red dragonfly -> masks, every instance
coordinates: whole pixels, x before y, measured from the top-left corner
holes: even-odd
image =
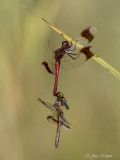
[[[47,116],[47,120],[49,120],[49,122],[53,123],[57,123],[57,131],[55,141],[55,147],[57,148],[58,146],[60,134],[61,127],[63,126],[65,129],[70,130],[70,125],[69,127],[70,123],[65,119],[62,108],[63,107],[65,103],[67,103],[65,99],[64,98],[63,93],[59,92],[60,98],[59,96],[53,105],[47,102],[45,102],[39,98],[38,99],[41,103],[45,105],[46,107],[52,111],[53,111],[53,115],[51,115]]]
[[[45,66],[45,67],[48,72],[52,74],[55,74],[55,80],[53,94],[54,96],[58,96],[57,89],[58,77],[60,66],[64,69],[68,69],[67,70],[75,68],[82,64],[93,56],[96,51],[96,48],[91,46],[87,46],[94,38],[95,34],[96,36],[97,28],[95,27],[89,27],[85,29],[81,32],[81,34],[77,36],[74,40],[76,43],[76,44],[73,45],[72,42],[67,41],[63,41],[61,47],[54,51],[52,47],[50,46],[52,50],[53,54],[53,56],[51,60],[47,62],[45,61],[41,63]],[[84,45],[85,46],[81,49],[76,46],[77,43]]]

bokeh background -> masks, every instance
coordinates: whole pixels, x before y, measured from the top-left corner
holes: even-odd
[[[15,1],[1,0],[0,3],[0,160],[59,160],[63,159],[76,160],[96,159],[94,155],[99,156],[97,159],[101,159],[120,160],[120,81],[114,77],[106,70],[92,59],[76,69],[70,71],[60,70],[58,90],[63,92],[67,100],[70,107],[69,111],[64,110],[66,118],[71,124],[71,131],[67,131],[61,130],[60,142],[58,149],[55,149],[54,145],[56,130],[56,126],[49,123],[45,118],[52,113],[37,101],[38,97],[51,103],[55,103],[55,99],[52,94],[54,81],[54,76],[47,73],[40,63],[44,60],[49,60],[52,54],[47,42],[48,39],[56,50],[64,39],[54,31],[50,27],[37,17],[28,12],[19,6],[24,5],[34,10],[56,26],[72,37],[76,36],[79,33],[86,27],[91,26],[95,26],[99,29],[97,35],[92,44],[98,48],[97,56],[98,55],[114,67],[120,71],[120,1],[116,0],[112,1],[108,0],[70,0],[72,1],[64,0],[28,0],[30,1],[19,0]],[[112,158],[100,158],[101,154],[112,155]]]

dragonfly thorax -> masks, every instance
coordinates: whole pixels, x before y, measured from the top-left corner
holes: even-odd
[[[63,41],[61,47],[56,50],[55,53],[55,57],[56,61],[60,61],[65,53],[66,49],[70,48],[69,42],[67,41]]]
[[[53,105],[58,107],[62,105],[62,101],[58,98],[55,103],[55,104]]]

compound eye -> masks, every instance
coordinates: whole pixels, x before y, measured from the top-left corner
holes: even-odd
[[[68,41],[63,41],[62,44],[62,46],[69,46],[69,45]]]

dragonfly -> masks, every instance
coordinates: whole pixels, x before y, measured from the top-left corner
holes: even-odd
[[[70,130],[71,128],[70,129],[70,124],[66,119],[64,116],[63,109],[63,107],[66,102],[66,100],[65,100],[62,92],[58,93],[62,95],[62,96],[57,97],[57,99],[54,104],[49,103],[42,100],[43,99],[38,98],[38,101],[44,105],[46,107],[52,111],[54,113],[51,115],[47,116],[47,120],[52,123],[56,123],[57,125],[57,131],[55,141],[55,147],[57,148],[58,146],[60,134],[61,129],[62,125],[65,129]]]
[[[82,48],[84,47],[82,44],[78,43],[77,44],[74,40],[72,41],[72,39],[72,38],[65,33],[61,30],[52,24],[42,17],[40,16],[41,15],[32,10],[24,6],[20,6],[23,8],[35,15],[47,24],[55,31],[60,35],[66,39],[67,41],[71,41],[74,43],[72,44],[75,44],[75,42],[77,47],[81,49]],[[113,67],[100,57],[97,55],[95,53],[93,57],[92,55],[92,59],[96,61],[98,63],[108,71],[114,76],[120,80],[120,72],[119,72]]]
[[[97,30],[97,28],[95,27],[86,27],[75,39],[74,37],[75,44],[72,43],[72,41],[63,41],[61,47],[54,51],[54,50],[50,44],[50,47],[53,53],[52,59],[51,60],[42,62],[42,63],[46,69],[48,73],[53,74],[55,74],[55,79],[53,93],[54,96],[58,96],[57,87],[58,82],[58,78],[60,66],[64,69],[68,69],[67,70],[75,68],[79,66],[85,62],[93,56],[94,56],[95,52],[96,52],[96,48],[90,45],[88,45],[94,38],[96,34]],[[81,48],[81,49],[76,46],[77,43],[81,44],[85,47]]]

